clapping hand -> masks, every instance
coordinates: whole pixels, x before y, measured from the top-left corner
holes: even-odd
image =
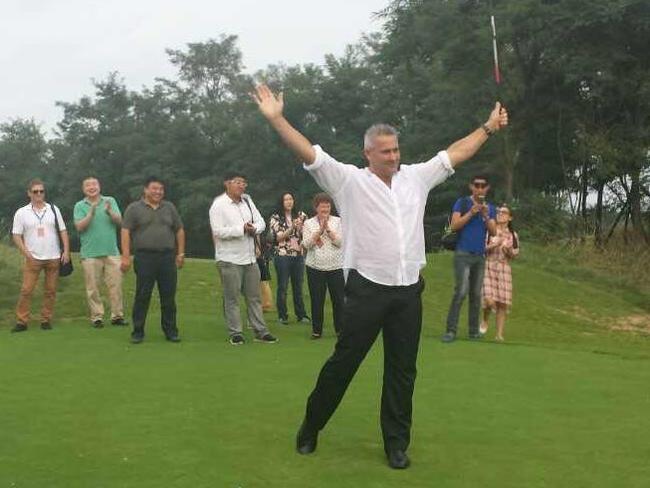
[[[323,234],[328,232],[328,226],[329,220],[327,216],[320,221],[320,233]]]

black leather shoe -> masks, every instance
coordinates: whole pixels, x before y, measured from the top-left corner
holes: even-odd
[[[410,464],[410,460],[406,453],[402,450],[392,450],[387,453],[388,463],[391,468],[396,469],[404,469],[408,468]]]
[[[167,335],[166,340],[173,343],[177,343],[181,342],[181,341],[180,337],[176,336],[168,336]]]
[[[296,447],[298,453],[304,455],[311,454],[316,450],[317,444],[318,431],[314,431],[310,429],[306,426],[306,421],[303,422],[297,434]]]

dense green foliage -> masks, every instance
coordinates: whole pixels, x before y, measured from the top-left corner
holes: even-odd
[[[266,215],[271,211],[282,189],[295,190],[304,209],[316,188],[258,114],[248,95],[256,81],[264,80],[285,93],[287,117],[312,140],[342,160],[362,165],[361,136],[369,124],[383,120],[399,127],[404,162],[423,160],[482,123],[497,97],[509,107],[511,128],[492,141],[450,182],[431,194],[426,225],[439,229],[452,202],[465,185],[470,172],[487,172],[493,179],[495,200],[514,200],[526,215],[539,215],[539,203],[570,212],[579,222],[578,233],[594,232],[599,243],[607,233],[603,223],[618,215],[618,222],[632,225],[644,236],[650,125],[650,3],[644,0],[393,0],[380,15],[384,22],[383,33],[362,39],[340,56],[326,56],[322,66],[273,66],[252,75],[245,71],[235,35],[190,44],[183,50],[168,50],[169,60],[178,71],[175,79],[160,79],[151,87],[131,92],[116,72],[95,83],[92,95],[59,104],[64,112],[55,136],[47,141],[38,125],[29,120],[17,120],[0,125],[0,207],[5,228],[15,208],[24,200],[24,185],[31,176],[43,176],[51,191],[49,196],[69,211],[79,195],[80,178],[93,173],[100,178],[107,194],[115,195],[123,206],[139,196],[142,179],[153,172],[168,180],[168,198],[177,203],[189,229],[189,252],[206,256],[211,250],[206,211],[213,197],[221,191],[220,176],[235,167],[250,174],[250,191]],[[498,87],[492,77],[490,14],[496,17],[504,82]],[[587,195],[597,195],[595,211],[588,210]]]

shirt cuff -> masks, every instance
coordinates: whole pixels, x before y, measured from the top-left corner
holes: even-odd
[[[445,169],[449,175],[451,175],[455,173],[455,171],[451,163],[451,161],[448,154],[446,150],[443,150],[438,152],[437,157],[440,158],[442,165]]]
[[[325,153],[319,145],[312,145],[315,152],[315,158],[313,163],[307,164],[303,163],[303,168],[308,171],[313,171],[319,169],[324,163],[326,158]]]

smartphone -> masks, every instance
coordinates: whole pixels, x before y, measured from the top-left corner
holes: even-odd
[[[478,195],[477,197],[478,203],[483,204],[481,205],[485,204],[485,195]]]

